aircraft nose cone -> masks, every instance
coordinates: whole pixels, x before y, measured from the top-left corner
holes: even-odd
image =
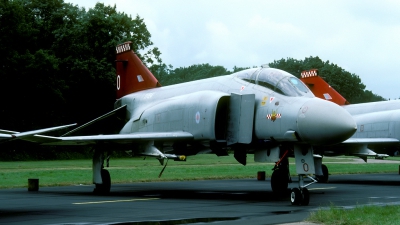
[[[339,143],[351,137],[357,129],[356,123],[352,116],[344,109],[336,104],[325,100],[314,98],[306,102],[299,111],[297,122],[299,138],[300,137],[302,141],[317,145],[326,145]]]

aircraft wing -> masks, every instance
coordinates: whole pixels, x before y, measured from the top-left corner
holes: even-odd
[[[12,138],[12,134],[15,134],[19,132],[4,130],[0,130],[0,141],[6,140]]]
[[[6,130],[1,130],[0,128],[0,135],[7,134],[11,134],[20,133],[18,132]]]
[[[369,148],[369,146],[388,145],[394,145],[399,143],[400,141],[398,139],[394,138],[349,138],[349,139],[341,143],[340,145],[348,151],[348,155],[356,156],[362,158],[366,163],[367,161],[367,157],[384,158],[390,156],[386,154],[381,154],[377,153]]]
[[[38,143],[42,145],[64,146],[67,145],[93,145],[99,143],[125,144],[129,144],[134,142],[151,141],[166,141],[189,140],[193,140],[193,135],[187,132],[137,132],[139,133],[123,134],[99,135],[80,136],[60,137],[56,137],[40,135],[31,136],[26,138],[21,138],[24,140]]]
[[[394,138],[350,138],[345,141],[341,143],[346,144],[383,144],[398,143],[400,142],[398,139]]]
[[[36,130],[23,132],[19,132],[4,130],[0,130],[0,141],[4,142],[5,141],[10,141],[20,139],[27,139],[30,137],[32,137],[39,134],[58,130],[67,128],[73,126],[77,125],[75,124],[71,124],[69,125],[59,126],[55,127],[47,128]]]

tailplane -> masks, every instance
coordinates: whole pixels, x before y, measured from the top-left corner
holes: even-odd
[[[302,82],[306,84],[308,86],[315,96],[326,100],[331,101],[339,105],[346,105],[351,104],[342,96],[323,79],[319,76],[318,75],[318,71],[317,69],[313,69],[308,71],[303,71],[301,74],[301,78]]]
[[[159,82],[134,52],[131,47],[131,42],[126,42],[121,44],[116,47],[116,70],[117,74],[116,78],[117,86],[117,99],[118,99],[128,94],[143,90],[159,87],[161,86]]]

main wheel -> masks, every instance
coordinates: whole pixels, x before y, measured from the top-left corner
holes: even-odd
[[[323,164],[322,163],[321,167],[323,175],[316,176],[316,177],[318,181],[318,182],[323,183],[328,183],[329,176],[329,172],[327,166]]]
[[[271,180],[271,187],[274,193],[282,193],[286,191],[288,187],[289,180],[288,171],[285,169],[277,169],[272,173]]]
[[[309,203],[310,197],[309,192],[307,188],[303,188],[301,191],[302,198],[301,205],[307,206]]]
[[[301,203],[302,199],[302,195],[299,189],[297,188],[293,188],[291,189],[291,193],[290,200],[292,205],[299,205]]]
[[[108,170],[102,169],[101,172],[102,182],[104,183],[100,184],[96,184],[96,186],[93,193],[100,194],[104,195],[109,193],[111,188],[111,179],[110,174]]]

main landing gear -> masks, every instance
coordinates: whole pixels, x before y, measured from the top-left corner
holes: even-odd
[[[92,167],[93,171],[93,182],[95,185],[95,189],[94,187],[93,193],[101,195],[105,195],[109,194],[111,187],[111,178],[110,174],[108,170],[104,169],[104,152],[102,149],[98,148],[99,149],[95,149],[93,157]],[[109,164],[109,157],[110,159],[109,155],[106,159],[106,165],[108,168]]]
[[[105,195],[110,193],[111,185],[111,177],[109,171],[105,169],[101,169],[101,174],[102,182],[104,183],[100,184],[95,184],[95,189],[94,187],[93,193],[101,195]]]
[[[288,188],[288,184],[292,182],[291,181],[289,170],[289,165],[288,156],[287,158],[288,151],[286,151],[278,162],[276,162],[275,167],[272,169],[274,170],[271,177],[271,187],[274,193],[281,194],[287,193],[286,192]]]
[[[315,176],[319,183],[328,183],[329,176],[329,172],[327,166],[323,164],[321,165],[322,175],[317,175]]]
[[[285,193],[288,188],[288,183],[290,182],[289,171],[287,168],[281,167],[282,168],[277,167],[272,174],[271,179],[271,187],[274,193],[281,193],[279,194]]]

